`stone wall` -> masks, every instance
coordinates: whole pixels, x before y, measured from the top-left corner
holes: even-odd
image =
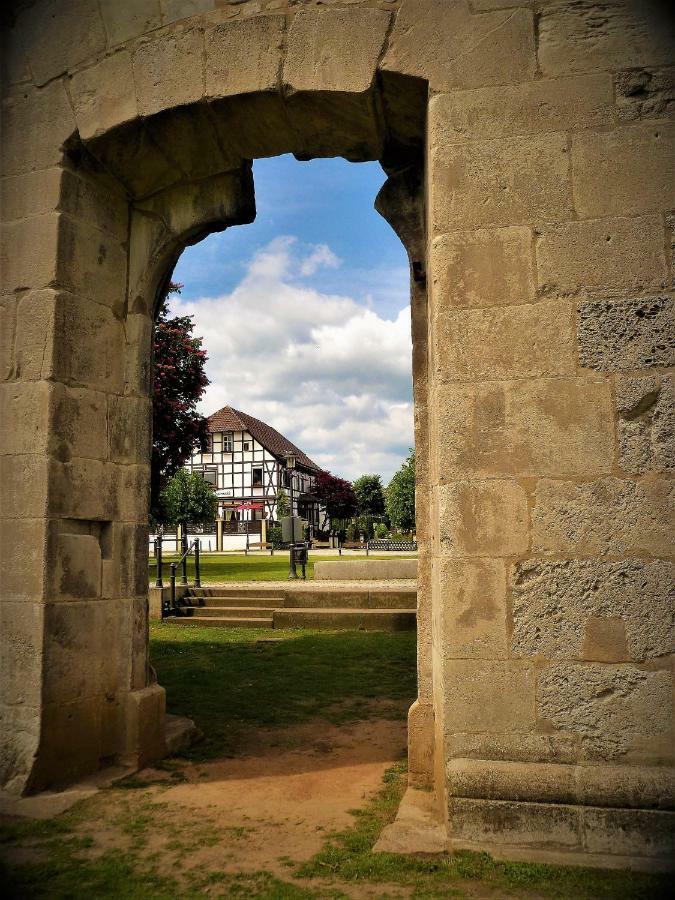
[[[432,784],[453,847],[477,847],[512,856],[652,865],[667,856],[672,798],[672,603],[668,535],[672,457],[673,259],[672,34],[657,0],[322,0],[124,0],[40,0],[18,4],[3,37],[2,283],[0,333],[2,448],[2,772],[7,788],[21,793],[73,779],[115,759],[149,760],[161,744],[163,690],[153,683],[147,660],[147,505],[151,325],[157,294],[183,247],[210,231],[249,221],[255,216],[250,159],[282,153],[381,160],[388,176],[377,205],[400,235],[410,255],[418,474],[419,606],[419,697],[409,716],[412,784]]]

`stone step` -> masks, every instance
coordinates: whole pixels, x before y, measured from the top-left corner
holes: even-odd
[[[245,606],[251,609],[255,607],[259,609],[275,609],[280,606],[284,605],[284,597],[255,597],[248,594],[210,594],[207,596],[195,596],[191,591],[188,595],[188,599],[192,601],[195,609],[199,609],[228,606]]]
[[[187,595],[196,606],[213,607],[237,606],[271,608],[343,608],[366,609],[410,609],[416,607],[417,601],[416,587],[371,586],[342,585],[326,582],[315,584],[310,582],[303,585],[280,589],[278,585],[268,589],[261,585],[231,589],[221,586],[209,588],[190,589]]]
[[[257,628],[270,629],[274,627],[273,617],[252,617],[230,616],[209,617],[191,616],[181,616],[177,617],[170,617],[163,621],[185,626],[216,627],[243,628]]]
[[[259,618],[270,618],[276,607],[236,606],[225,604],[217,606],[208,604],[208,606],[200,606],[192,607],[188,612],[189,616],[195,618],[226,617]]]
[[[394,557],[387,559],[351,559],[322,561],[316,560],[314,567],[314,578],[319,581],[388,580],[404,579],[408,580],[417,578],[417,567],[418,563],[416,558],[398,558]]]
[[[412,630],[416,629],[416,609],[365,609],[343,608],[285,608],[274,611],[274,628],[282,628],[303,627],[317,629],[344,629],[389,631]]]

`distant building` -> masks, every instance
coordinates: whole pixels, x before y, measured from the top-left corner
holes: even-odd
[[[274,428],[243,412],[226,406],[208,417],[209,446],[206,452],[195,451],[185,467],[188,471],[200,473],[214,488],[218,497],[219,529],[225,535],[256,535],[255,541],[265,528],[262,523],[278,520],[277,491],[283,487],[290,501],[292,477],[294,514],[306,520],[312,533],[327,526],[323,509],[314,493],[315,479],[320,467],[301,450]],[[295,456],[295,470],[288,470],[286,457],[289,453]]]

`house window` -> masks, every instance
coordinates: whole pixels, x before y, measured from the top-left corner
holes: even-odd
[[[250,450],[250,443],[248,442],[244,442],[243,445],[243,450],[246,452]]]
[[[216,470],[204,470],[201,474],[206,482],[213,486],[215,488],[217,485],[217,474]]]
[[[227,453],[231,453],[233,450],[233,433],[223,433],[223,452]]]
[[[263,487],[263,468],[252,468],[252,487]]]

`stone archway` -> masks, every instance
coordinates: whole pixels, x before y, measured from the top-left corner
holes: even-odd
[[[381,160],[390,177],[378,202],[409,250],[413,279],[416,445],[427,450],[420,462],[419,698],[410,719],[412,782],[432,784],[453,847],[476,847],[527,858],[596,860],[604,864],[663,865],[668,849],[672,713],[668,583],[666,427],[670,409],[670,240],[672,132],[658,85],[673,48],[658,3],[617,0],[598,24],[590,1],[533,4],[528,0],[364,0],[344,6],[280,1],[280,11],[261,13],[256,4],[205,0],[199,7],[150,3],[143,17],[132,3],[54,0],[37,2],[17,2],[14,26],[5,31],[3,101],[2,485],[2,780],[15,794],[67,782],[121,757],[141,763],[161,751],[164,692],[148,681],[145,524],[149,430],[148,367],[152,307],[160,282],[183,243],[254,214],[248,159],[285,152]],[[636,68],[647,87],[631,88]]]

